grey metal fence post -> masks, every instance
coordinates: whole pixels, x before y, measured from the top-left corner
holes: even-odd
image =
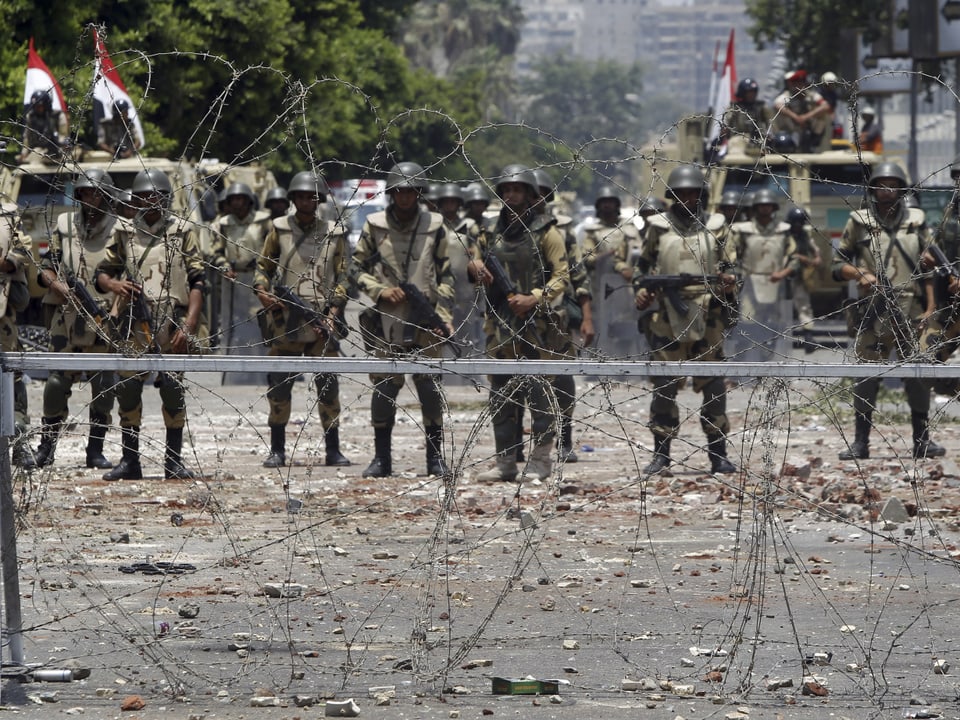
[[[22,616],[20,598],[12,474],[9,449],[9,439],[14,435],[14,373],[4,369],[0,374],[0,562],[2,569],[4,616],[10,651],[10,661],[16,665],[23,665],[24,657],[22,631]]]

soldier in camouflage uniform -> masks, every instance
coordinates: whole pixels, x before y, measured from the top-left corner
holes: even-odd
[[[735,100],[723,115],[720,140],[727,140],[732,144],[743,143],[743,150],[747,152],[759,153],[768,134],[773,117],[773,112],[763,101],[758,99],[759,85],[753,78],[744,78],[738,84]]]
[[[947,362],[960,345],[960,299],[957,295],[960,290],[960,283],[952,274],[939,272],[935,275],[934,284],[935,297],[938,309],[935,328],[936,332],[930,336],[930,348],[938,362]],[[935,231],[935,241],[948,261],[952,263],[955,270],[960,259],[960,157],[950,165],[950,175],[955,187],[953,196],[945,211],[941,222]],[[937,381],[934,388],[938,393],[955,396],[960,389],[960,381],[944,378]],[[932,255],[927,254],[924,267],[933,267],[936,262]]]
[[[479,228],[484,222],[484,214],[491,201],[490,194],[485,185],[479,182],[473,182],[463,192],[465,218],[466,216],[476,223]]]
[[[582,347],[589,347],[595,336],[593,319],[591,278],[586,269],[581,249],[572,231],[572,218],[550,209],[556,195],[553,180],[544,168],[536,168],[534,172],[538,183],[539,199],[533,207],[538,214],[548,214],[556,220],[556,228],[563,234],[567,255],[569,282],[564,295],[564,308],[567,322],[566,333],[556,336],[563,341],[560,346],[552,349],[570,358],[576,358],[577,349],[573,337],[577,333]],[[571,375],[556,375],[552,381],[560,412],[560,423],[557,441],[560,459],[567,463],[578,462],[572,439],[572,425],[576,402],[576,389],[575,378]]]
[[[39,90],[32,93],[30,105],[25,114],[21,153],[18,158],[20,162],[25,162],[33,151],[40,153],[45,161],[53,162],[58,159],[64,146],[69,142],[69,134],[67,117],[65,113],[54,110],[50,91]]]
[[[811,302],[811,293],[816,287],[816,273],[822,262],[820,251],[817,243],[814,239],[814,228],[810,225],[808,215],[802,208],[794,207],[785,214],[785,220],[790,227],[790,232],[794,245],[792,259],[796,261],[798,270],[792,277],[793,305],[798,322],[795,332],[797,343],[808,354],[819,348],[811,339],[814,323],[814,317]]]
[[[498,217],[492,219],[482,228],[470,273],[487,288],[487,311],[485,328],[488,355],[495,359],[562,359],[569,342],[563,308],[564,293],[569,283],[569,269],[563,234],[555,228],[556,220],[548,214],[537,214],[533,208],[539,197],[538,180],[531,169],[517,164],[505,167],[496,183],[496,191],[504,205]],[[550,379],[539,376],[496,376],[491,377],[490,401],[496,449],[496,467],[477,475],[479,481],[512,481],[518,478],[517,447],[517,405],[527,404],[532,416],[533,450],[522,476],[532,479],[546,479],[552,472],[552,449],[555,432]],[[499,259],[514,289],[494,285],[494,277],[483,261],[492,255]]]
[[[631,280],[633,275],[633,266],[630,257],[639,256],[642,248],[641,232],[632,221],[622,221],[620,215],[622,206],[618,191],[613,186],[603,186],[598,193],[594,204],[596,215],[585,227],[582,251],[583,262],[588,272],[592,275],[597,271],[597,264],[605,258],[609,257],[612,264],[612,271],[620,274],[626,280]]]
[[[455,297],[454,280],[450,268],[448,241],[441,216],[420,207],[419,201],[427,186],[424,169],[414,162],[400,162],[387,173],[386,184],[389,205],[387,210],[371,214],[366,220],[353,256],[350,279],[376,304],[361,313],[360,321],[365,343],[380,358],[442,357],[445,337],[451,334],[452,305]],[[404,375],[370,375],[374,390],[371,402],[371,413],[375,436],[375,456],[363,473],[363,477],[384,477],[392,475],[392,432],[397,410],[396,401],[404,382]],[[413,380],[420,402],[425,433],[427,474],[443,477],[451,474],[443,458],[443,419],[444,399],[439,375],[415,374]],[[402,288],[401,284],[410,284],[409,291],[420,289],[428,307],[416,308],[417,299]]]
[[[95,270],[95,285],[101,293],[113,292],[118,298],[119,345],[127,353],[185,354],[199,351],[205,342],[207,331],[202,314],[206,270],[197,241],[187,220],[174,216],[169,209],[173,190],[169,178],[159,169],[148,169],[136,174],[131,191],[139,212],[132,222],[116,222],[105,256]],[[122,460],[103,476],[103,480],[142,479],[139,444],[145,373],[121,372],[116,390],[122,434]],[[155,384],[159,389],[166,432],[164,475],[166,479],[191,479],[195,475],[183,465],[181,452],[186,413],[183,373],[159,373]],[[138,299],[142,299],[150,315],[138,311]]]
[[[437,207],[443,219],[448,241],[448,249],[456,296],[453,309],[453,324],[457,341],[471,349],[480,345],[482,341],[482,311],[476,289],[468,276],[467,269],[479,231],[479,225],[469,217],[460,217],[460,211],[463,205],[463,193],[456,183],[448,183],[441,186],[437,194]]]
[[[287,196],[287,190],[281,187],[275,187],[268,191],[265,197],[264,205],[269,212],[272,220],[285,215],[289,212],[291,203]]]
[[[101,119],[97,126],[97,144],[98,148],[113,155],[115,159],[129,158],[135,155],[141,146],[133,132],[132,122],[129,115],[130,107],[126,100],[121,99],[114,102],[113,111],[109,119]]]
[[[857,282],[859,301],[850,308],[848,319],[857,357],[864,362],[883,362],[896,350],[901,360],[917,361],[919,349],[927,347],[931,326],[927,323],[935,311],[933,283],[921,266],[921,258],[930,241],[923,210],[905,207],[906,176],[900,165],[885,161],[874,168],[870,181],[867,207],[851,213],[833,259],[833,277],[837,280]],[[939,457],[945,455],[945,449],[929,439],[928,422],[931,390],[922,380],[912,378],[903,380],[912,420],[914,458]],[[854,388],[855,440],[839,457],[845,460],[869,458],[869,440],[880,381],[876,376],[858,381]]]
[[[74,180],[75,210],[59,215],[49,248],[40,265],[40,283],[47,288],[43,301],[46,324],[50,329],[50,352],[105,353],[115,351],[109,314],[114,296],[94,291],[94,271],[104,258],[117,219],[112,208],[112,178],[101,169],[90,169]],[[53,464],[59,434],[69,414],[68,402],[75,382],[82,377],[82,372],[51,370],[44,386],[42,438],[35,457],[40,467]],[[112,419],[115,373],[101,371],[89,373],[91,396],[89,407],[90,430],[86,451],[86,467],[104,469],[114,467],[103,455],[104,439]],[[99,308],[99,315],[82,306],[72,287],[83,284]]]
[[[16,325],[16,313],[26,309],[30,299],[25,270],[27,264],[33,262],[29,236],[21,231],[17,205],[2,203],[0,207],[0,351],[11,353],[23,352]],[[33,470],[38,466],[27,439],[27,430],[29,426],[27,395],[21,371],[14,372],[14,410],[15,434],[12,457],[13,464],[25,470]]]
[[[326,200],[328,189],[324,179],[310,170],[294,175],[287,192],[295,208],[295,213],[274,219],[259,256],[253,287],[263,308],[261,321],[270,356],[339,357],[340,353],[337,317],[342,318],[347,300],[347,273],[349,250],[344,227],[320,216],[320,204]],[[272,449],[263,466],[269,468],[286,466],[285,432],[291,413],[291,399],[296,373],[270,373],[268,397],[270,407],[269,422]],[[314,378],[325,441],[325,465],[330,466],[350,466],[350,461],[340,452],[339,421],[341,411],[338,378],[335,374],[321,373]],[[327,318],[321,326],[313,326],[301,312],[280,301],[272,291],[279,285],[288,287],[317,313]]]
[[[729,321],[725,316],[736,287],[736,250],[733,244],[725,241],[723,215],[705,213],[703,209],[707,188],[703,173],[694,165],[683,165],[672,170],[667,180],[668,196],[673,200],[669,211],[650,218],[643,252],[639,260],[634,280],[637,307],[643,312],[658,298],[659,308],[651,315],[650,328],[654,360],[666,362],[690,360],[724,362],[723,343]],[[730,428],[726,412],[726,389],[722,377],[694,378],[693,389],[703,394],[699,421],[708,441],[707,450],[713,473],[732,474],[736,469],[727,457],[726,436]],[[650,425],[654,439],[654,458],[644,471],[648,475],[660,472],[671,465],[670,445],[679,430],[680,418],[676,398],[684,378],[657,378],[650,410]],[[714,285],[696,285],[680,288],[679,293],[688,308],[685,315],[661,294],[659,298],[638,284],[646,275],[680,275],[719,275],[722,281]]]
[[[271,213],[267,210],[255,210],[256,195],[246,183],[236,182],[228,186],[225,191],[226,213],[218,216],[211,226],[211,266],[222,273],[230,283],[222,283],[219,313],[220,346],[226,349],[226,353],[262,354],[261,334],[254,319],[256,304],[250,291],[264,241],[271,228]]]

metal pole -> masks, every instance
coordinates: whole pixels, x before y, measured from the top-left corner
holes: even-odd
[[[917,136],[918,97],[919,87],[919,81],[916,61],[911,62],[910,88],[909,106],[910,112],[910,125],[908,155],[908,170],[911,181],[918,182],[918,159]]]
[[[0,376],[0,563],[2,567],[2,575],[4,614],[12,664],[24,665],[24,653],[22,631],[22,614],[20,600],[13,487],[9,448],[9,440],[14,424],[14,373],[4,370]]]

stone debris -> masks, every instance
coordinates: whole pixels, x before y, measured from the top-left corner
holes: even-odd
[[[360,709],[353,699],[351,698],[341,701],[329,700],[325,702],[324,715],[327,717],[357,717],[360,713]]]

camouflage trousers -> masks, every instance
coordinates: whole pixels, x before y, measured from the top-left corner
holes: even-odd
[[[76,312],[69,316],[61,306],[48,306],[44,308],[49,318],[51,352],[87,353],[100,354],[111,352],[112,348],[104,337],[96,333],[85,333],[80,337],[82,344],[71,343],[71,337],[75,335],[66,324],[70,317],[76,317]],[[82,379],[84,373],[73,371],[50,371],[43,390],[43,416],[47,421],[64,422],[69,414],[69,401],[74,383]],[[88,408],[90,419],[98,424],[110,425],[112,421],[111,415],[114,403],[114,390],[116,375],[112,372],[87,373],[91,392],[91,400]]]
[[[297,374],[287,373],[268,373],[269,389],[267,395],[270,407],[268,421],[270,426],[285,426],[289,421],[291,414],[292,391]],[[319,412],[322,427],[325,432],[338,426],[341,410],[338,378],[335,374],[321,373],[314,376]],[[271,344],[268,357],[339,357],[340,353],[336,344],[318,336],[316,342],[306,343],[275,341]]]
[[[704,338],[694,341],[680,342],[672,338],[663,336],[651,331],[652,356],[654,360],[664,362],[691,361],[704,361],[723,362],[724,331],[721,322],[708,322]],[[671,439],[677,436],[680,423],[679,410],[676,397],[686,378],[664,378],[656,378],[650,409],[650,419],[649,426],[654,435]],[[726,389],[722,377],[693,378],[693,390],[703,395],[700,411],[700,424],[707,438],[728,434],[730,428],[726,410]]]
[[[149,377],[149,373],[130,373],[121,371],[115,388],[121,428],[139,428],[142,424],[142,395],[145,382]],[[161,400],[164,426],[169,429],[180,429],[184,427],[186,420],[185,389],[183,383],[184,373],[159,373],[154,384],[158,389]]]
[[[920,351],[938,363],[946,363],[960,347],[960,308],[949,307],[938,312],[925,330],[920,334]],[[931,381],[932,389],[939,394],[953,396],[960,393],[960,379],[954,378],[942,378]]]
[[[28,400],[22,372],[16,371],[14,375],[14,418],[16,433],[20,435],[26,432],[30,423],[28,412]],[[23,351],[19,340],[16,326],[12,318],[5,316],[0,319],[0,348],[3,352],[14,353]]]
[[[405,381],[404,374],[371,374],[369,377],[374,390],[371,400],[371,420],[374,428],[388,429],[394,427],[397,410],[397,399]],[[425,429],[442,427],[445,404],[445,398],[441,384],[441,375],[413,374],[412,380],[421,405],[422,422]],[[401,347],[381,345],[373,346],[375,357],[382,358],[401,359],[430,358],[434,359],[442,357],[444,347],[441,342],[425,347]]]

